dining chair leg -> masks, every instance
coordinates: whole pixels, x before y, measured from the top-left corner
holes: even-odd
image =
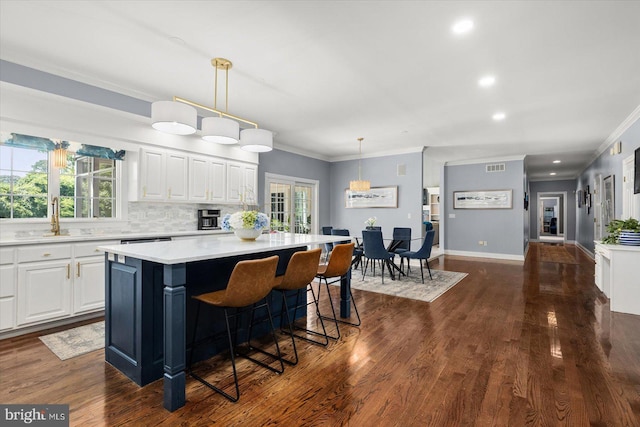
[[[424,284],[423,266],[422,262],[421,261],[420,259],[420,267],[421,273],[422,283]]]
[[[429,274],[431,280],[433,280],[430,267],[429,264],[428,259],[426,259],[425,262],[427,266]]]
[[[317,310],[319,317],[324,319],[331,320],[334,322],[336,330],[336,336],[329,335],[327,332],[327,337],[337,341],[341,336],[339,328],[338,321],[334,307],[328,282],[326,278],[324,280],[329,300],[329,305],[330,305],[333,317],[325,316],[320,313],[319,308]],[[320,299],[320,290],[322,286],[322,279],[320,279],[320,284],[318,292],[318,299]]]

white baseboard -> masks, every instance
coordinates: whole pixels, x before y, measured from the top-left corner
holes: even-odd
[[[53,328],[55,327],[62,326],[98,317],[104,316],[105,310],[99,310],[101,311],[75,316],[36,325],[9,330],[5,332],[0,333],[0,340],[14,337],[30,333]]]
[[[580,249],[587,255],[592,259],[595,259],[595,254],[593,253],[585,247],[578,242],[576,242],[575,245]]]
[[[508,260],[519,261],[524,262],[526,256],[522,255],[506,254],[496,253],[476,252],[451,250],[445,249],[445,255],[452,255],[469,257],[486,258]]]

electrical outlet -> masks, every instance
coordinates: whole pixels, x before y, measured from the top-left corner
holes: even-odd
[[[408,219],[411,219],[411,213],[408,213]]]
[[[479,241],[478,243],[481,247],[482,246],[484,245],[483,241]]]
[[[483,246],[487,246],[487,241],[484,241],[483,244]]]

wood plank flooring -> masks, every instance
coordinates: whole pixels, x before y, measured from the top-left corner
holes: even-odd
[[[540,244],[532,244],[525,263],[445,256],[431,263],[432,268],[470,273],[468,277],[432,303],[428,303],[353,290],[363,319],[361,328],[341,327],[342,339],[326,348],[299,343],[300,363],[278,376],[246,361],[239,361],[241,401],[232,403],[187,377],[187,406],[171,414],[162,408],[162,380],[140,388],[104,362],[104,351],[97,351],[62,362],[38,340],[36,334],[0,341],[0,403],[69,403],[72,425],[138,425],[189,426],[195,425],[250,426],[280,425],[289,426],[640,426],[640,316],[611,313],[606,299],[593,284],[594,262],[574,246],[565,246],[579,264],[540,262]],[[216,360],[200,365],[202,370],[212,363],[216,372],[225,370],[228,362]],[[291,351],[283,336],[283,347]]]

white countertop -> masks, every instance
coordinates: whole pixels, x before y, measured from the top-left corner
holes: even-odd
[[[75,242],[102,240],[121,240],[166,237],[200,236],[219,235],[228,235],[232,232],[221,230],[193,230],[191,231],[180,231],[144,232],[98,233],[82,235],[83,234],[73,235],[47,236],[33,236],[4,239],[0,239],[0,246],[40,244],[68,243]]]
[[[639,252],[640,254],[640,246],[627,245],[617,244],[605,244],[600,241],[595,241],[593,242],[597,245],[595,246],[600,246],[606,248],[607,250],[622,251]]]
[[[119,245],[102,246],[98,248],[110,254],[120,255],[168,265],[240,255],[326,243],[344,241],[346,236],[313,235],[286,233],[261,234],[255,241],[242,241],[234,235],[206,236],[174,241],[146,243],[142,243],[130,245]]]

